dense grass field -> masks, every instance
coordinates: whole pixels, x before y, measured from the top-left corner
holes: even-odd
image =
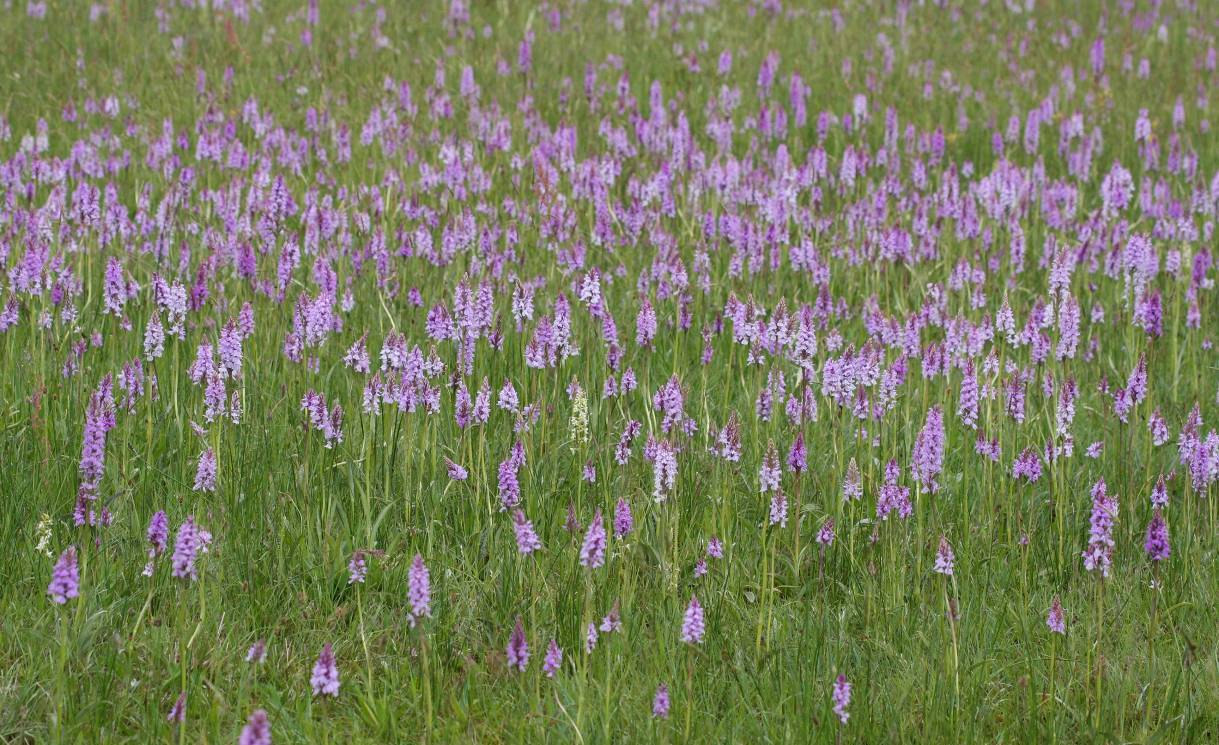
[[[1219,743],[1219,463],[1215,222],[1219,208],[1218,5],[1207,2],[857,2],[828,7],[789,0],[311,1],[264,0],[0,0],[0,743],[622,742]]]

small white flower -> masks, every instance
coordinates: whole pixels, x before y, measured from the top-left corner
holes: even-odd
[[[35,529],[37,540],[36,551],[43,554],[49,558],[54,558],[54,554],[50,547],[52,536],[52,530],[53,524],[52,519],[49,514],[43,512]]]

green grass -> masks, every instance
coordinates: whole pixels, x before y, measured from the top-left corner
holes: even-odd
[[[77,323],[62,321],[49,291],[21,295],[21,322],[0,340],[0,742],[234,742],[251,710],[267,710],[276,742],[1212,742],[1219,737],[1219,583],[1215,500],[1190,488],[1174,439],[1196,401],[1207,424],[1216,422],[1212,291],[1201,289],[1201,328],[1186,328],[1190,259],[1214,240],[1154,239],[1159,254],[1181,251],[1183,271],[1152,281],[1163,294],[1164,335],[1154,340],[1130,325],[1124,278],[1081,263],[1070,282],[1085,316],[1078,358],[1032,365],[1027,347],[987,346],[1033,371],[1024,425],[1005,415],[1002,397],[981,404],[980,428],[1003,444],[1002,462],[988,466],[955,414],[961,373],[927,382],[913,357],[893,411],[865,424],[819,395],[820,419],[793,427],[777,401],[771,422],[754,417],[756,396],[773,368],[796,380],[791,362],[752,365],[726,319],[710,365],[700,365],[702,325],[715,323],[731,293],[769,308],[817,301],[818,282],[788,266],[735,269],[725,241],[707,253],[711,290],[697,288],[704,215],[743,214],[767,228],[765,206],[705,189],[677,191],[673,211],[615,250],[592,243],[598,215],[564,170],[558,187],[572,207],[567,233],[543,222],[550,197],[531,158],[530,121],[576,128],[578,161],[610,155],[600,122],[636,131],[614,108],[617,54],[644,116],[653,79],[686,116],[695,144],[714,160],[706,103],[724,84],[742,89],[732,149],[743,173],[768,184],[778,142],[742,128],[757,113],[756,70],[770,50],[781,56],[771,104],[787,104],[788,73],[797,69],[810,89],[808,126],[783,140],[797,166],[806,163],[819,111],[850,112],[852,95],[867,91],[872,120],[860,136],[834,129],[824,145],[835,175],[846,146],[880,148],[888,106],[921,136],[943,127],[946,163],[973,163],[973,182],[996,166],[990,135],[1049,96],[1067,64],[1080,74],[1033,155],[1010,143],[1011,161],[1074,184],[1057,143],[1060,119],[1078,111],[1103,134],[1071,231],[1048,226],[1037,208],[1022,217],[1029,269],[1014,275],[1007,260],[1010,226],[979,211],[994,240],[957,238],[955,219],[941,214],[940,257],[923,263],[858,262],[846,254],[864,241],[846,215],[884,207],[887,225],[913,231],[918,219],[896,193],[873,204],[883,173],[871,170],[852,191],[798,196],[828,228],[781,224],[792,245],[809,236],[829,268],[828,291],[852,310],[835,328],[850,345],[866,343],[868,303],[904,322],[963,260],[984,271],[985,308],[971,308],[968,291],[945,291],[944,313],[979,323],[1009,298],[1021,325],[1047,292],[1048,271],[1037,263],[1048,235],[1073,248],[1114,159],[1144,177],[1132,129],[1142,107],[1165,143],[1178,95],[1187,103],[1181,146],[1197,154],[1197,178],[1154,172],[1200,232],[1210,216],[1188,210],[1191,196],[1219,170],[1219,150],[1201,122],[1214,114],[1215,75],[1202,62],[1215,34],[1215,10],[1163,9],[1164,41],[1100,2],[1013,15],[996,2],[955,11],[913,6],[902,28],[887,2],[852,4],[839,31],[827,12],[799,9],[776,19],[742,1],[649,24],[646,4],[622,7],[623,30],[604,23],[614,3],[563,3],[560,30],[526,3],[472,2],[472,38],[448,37],[442,4],[384,4],[388,49],[375,48],[375,6],[324,2],[314,46],[302,49],[303,4],[266,0],[248,23],[174,5],[161,32],[152,3],[111,1],[95,23],[84,5],[52,1],[45,21],[27,18],[23,1],[0,17],[0,110],[13,131],[0,156],[16,163],[22,137],[46,119],[52,158],[93,137],[97,156],[131,163],[87,182],[113,188],[132,217],[146,188],[152,212],[178,181],[144,160],[167,119],[190,143],[177,154],[196,176],[173,213],[166,256],[143,250],[147,235],[101,243],[97,230],[57,229],[46,245],[83,284]],[[309,108],[325,113],[311,155],[295,170],[275,147],[265,152],[302,210],[313,191],[347,216],[323,254],[357,301],[308,369],[282,354],[297,297],[316,297],[315,255],[303,256],[281,305],[220,260],[203,306],[146,372],[159,382],[109,433],[101,495],[116,519],[105,529],[72,526],[85,407],[99,380],[141,355],[154,272],[190,284],[229,226],[207,189],[247,197],[254,173],[195,160],[196,127],[219,132],[230,117],[252,157],[261,151],[241,108],[253,96],[274,125],[309,141]],[[468,273],[493,284],[504,349],[479,341],[469,388],[512,380],[523,401],[543,408],[523,442],[522,501],[546,548],[531,558],[518,557],[510,518],[498,511],[496,468],[516,440],[510,415],[493,407],[489,425],[459,430],[453,416],[454,344],[442,343],[441,412],[361,414],[362,376],[342,366],[343,351],[367,330],[371,357],[395,328],[427,352],[426,315]],[[455,91],[464,64],[512,128],[512,152],[473,151],[490,187],[464,202],[418,185],[425,166],[442,171],[443,143],[470,140],[476,122]],[[216,421],[202,436],[203,390],[185,376],[198,344],[211,341],[247,300],[256,314],[240,382],[243,422]],[[914,516],[875,524],[875,497],[890,457],[906,466],[928,407],[943,405],[948,434],[940,494],[917,494]],[[394,255],[405,233],[418,228],[410,203],[435,210],[434,241],[468,209],[484,225],[514,226],[520,241],[499,273],[474,249],[441,266]],[[509,302],[516,278],[545,277],[536,315],[566,291],[579,355],[550,370],[526,369]],[[559,252],[580,242],[608,280],[601,286],[640,389],[625,398],[601,399],[608,361],[600,326],[577,302]],[[675,494],[657,505],[641,444],[661,427],[650,396],[676,372],[699,430],[683,442]],[[1074,453],[1031,486],[1010,478],[1012,458],[1053,438],[1055,400],[1040,391],[1042,372],[1079,383]],[[175,528],[189,514],[215,535],[195,583],[170,577],[167,556],[143,578],[148,518],[162,508]],[[662,328],[652,351],[634,345],[638,287],[668,237],[689,270],[691,329],[676,327],[680,301],[647,282]],[[578,564],[581,535],[562,530],[569,504],[586,526],[598,506],[609,519],[620,496],[630,500],[637,528],[593,571]],[[1113,575],[1103,582],[1082,568],[1093,484],[1102,476],[1121,503]],[[757,471],[770,440],[785,454],[799,428],[808,442],[809,472],[783,475],[791,509],[786,527],[769,526]],[[4,186],[0,264],[17,267],[32,235],[11,213],[47,203],[55,185],[25,173]],[[35,551],[40,515],[53,516],[51,552],[81,548],[81,597],[57,607],[45,595],[54,559]],[[1168,510],[1174,553],[1154,575],[1141,547],[1155,478],[1176,468]],[[370,110],[395,103],[406,81],[420,116],[402,119],[397,150],[359,143]],[[1148,397],[1121,426],[1098,383],[1119,387],[1144,352],[1152,375]],[[103,312],[103,269],[112,255],[144,289],[126,305],[131,331]],[[344,442],[327,450],[298,405],[309,389],[344,407]],[[637,144],[608,197],[625,210],[663,160]],[[286,236],[305,234],[299,213],[266,242],[254,224],[236,231],[258,251],[257,277],[273,281]],[[406,571],[418,552],[431,569],[434,616],[410,628]],[[337,700],[311,697],[309,673],[324,643],[333,642],[343,683]],[[736,464],[710,457],[711,434],[736,410],[742,418],[743,458]],[[575,377],[589,393],[591,442],[572,442],[567,384]],[[522,617],[533,655],[526,674],[510,671],[504,651],[515,617]],[[681,613],[694,592],[706,610],[706,642],[680,643]],[[1107,82],[1083,75],[1100,16],[1107,15]],[[584,628],[619,603],[624,628],[583,652]],[[455,116],[433,120],[426,92],[443,61]],[[192,492],[197,458],[209,446],[219,457],[217,492]],[[854,683],[848,725],[834,718],[829,691],[838,672]],[[628,419],[644,422],[629,464],[615,466],[613,448]],[[843,504],[839,488],[852,456],[863,471],[864,500]],[[951,580],[930,570],[941,533],[953,541],[957,572]],[[380,237],[390,253],[386,276],[351,256]],[[348,585],[346,561],[359,549],[375,549],[366,584]],[[564,647],[565,665],[553,681],[539,667],[552,636]],[[1158,406],[1174,440],[1152,448],[1145,420]],[[1067,635],[1051,635],[1044,617],[1056,594],[1067,610]],[[337,163],[331,133],[339,122],[350,128],[353,159]],[[118,119],[84,113],[85,102],[115,95],[122,104]],[[652,694],[663,681],[673,694],[670,719],[651,718]],[[701,580],[692,571],[713,534],[726,544]],[[524,30],[537,34],[530,74],[514,70]],[[595,111],[583,90],[587,62],[608,92]],[[1124,53],[1152,62],[1149,80],[1120,71]],[[75,343],[97,332],[71,377],[61,373]],[[813,536],[832,516],[838,539],[822,556]],[[180,691],[189,695],[184,727],[165,721]],[[1052,41],[1073,17],[1083,31],[1064,48]],[[470,469],[468,482],[449,481],[444,455]],[[244,662],[254,640],[268,639],[265,664]],[[1129,230],[1151,234],[1155,223],[1134,209]],[[714,70],[721,50],[736,56],[722,82]],[[929,326],[921,341],[942,343],[950,332]],[[514,199],[530,220],[513,219],[503,200]],[[930,190],[948,178],[928,161]],[[1082,453],[1095,439],[1107,444],[1097,460]],[[586,461],[598,468],[594,485],[579,478]],[[690,166],[673,170],[678,186],[692,182]],[[1094,302],[1107,311],[1103,324],[1087,320]],[[903,143],[902,193],[912,189]],[[822,330],[818,366],[832,357]],[[882,32],[894,51],[886,74]],[[682,62],[694,50],[702,73]],[[629,215],[611,216],[621,236]],[[959,105],[971,124],[957,132]]]

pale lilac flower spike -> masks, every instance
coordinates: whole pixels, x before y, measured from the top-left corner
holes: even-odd
[[[147,532],[147,539],[150,545],[150,556],[163,554],[168,548],[169,525],[167,516],[163,509],[155,513],[150,520]]]
[[[340,682],[338,670],[331,643],[326,643],[323,648],[314,667],[310,681],[314,695],[327,695],[337,698],[339,692]]]
[[[844,502],[854,501],[862,498],[863,491],[862,480],[862,476],[857,463],[853,456],[848,464],[848,467],[842,483],[842,497]]]
[[[942,470],[943,466],[945,435],[942,412],[938,405],[928,410],[924,426],[917,437],[912,456],[911,470],[915,482],[933,494],[939,491],[940,487],[936,478]]]
[[[430,577],[429,572],[420,554],[415,555],[408,576],[408,600],[411,606],[411,623],[418,619],[431,616],[430,597]]]
[[[599,627],[601,632],[611,633],[620,631],[622,627],[619,602],[616,600],[610,611],[603,619]]]
[[[447,468],[447,472],[450,479],[456,481],[465,481],[468,477],[468,471],[462,466],[446,457],[445,460]]]
[[[1114,548],[1113,529],[1119,507],[1117,500],[1108,495],[1105,482],[1102,478],[1092,488],[1093,505],[1090,521],[1089,544],[1082,554],[1086,571],[1099,571],[1102,577],[1108,577]]]
[[[553,678],[562,665],[563,653],[556,640],[551,639],[548,645],[547,652],[543,662],[543,671],[547,678]]]
[[[239,737],[238,745],[272,745],[271,729],[266,710],[258,709],[251,714]]]
[[[955,557],[951,546],[946,537],[942,535],[940,540],[934,567],[935,572],[950,576],[954,574],[954,567]]]
[[[621,539],[633,530],[633,516],[628,502],[623,498],[619,498],[615,509],[614,524],[614,535],[615,539]]]
[[[833,544],[835,537],[834,523],[833,518],[827,518],[821,527],[816,537],[816,542],[823,546],[829,546]]]
[[[368,569],[366,559],[363,551],[357,551],[352,556],[348,563],[349,579],[349,584],[364,583]]]
[[[606,533],[601,511],[598,509],[586,533],[580,554],[580,564],[590,568],[597,568],[603,566],[605,561],[606,541]]]
[[[210,448],[202,453],[198,461],[195,479],[193,487],[193,491],[215,492],[216,488],[217,466],[216,456],[214,450]]]
[[[47,590],[50,600],[57,604],[65,604],[68,599],[79,597],[79,571],[75,546],[69,546],[61,555],[53,569],[52,578]]]
[[[213,536],[209,532],[200,528],[194,521],[192,516],[188,516],[178,529],[172,560],[172,576],[192,580],[197,579],[196,559],[201,552],[206,552]]]
[[[654,718],[664,719],[668,719],[670,708],[670,700],[668,688],[666,684],[662,683],[657,686],[653,701],[652,710]]]
[[[1151,494],[1151,505],[1158,508],[1167,506],[1169,499],[1164,475],[1162,473],[1158,478]]]
[[[1171,555],[1168,527],[1164,520],[1160,509],[1156,508],[1152,518],[1146,529],[1145,542],[1145,550],[1150,560],[1157,562],[1167,559]]]
[[[171,723],[182,724],[185,718],[186,694],[184,690],[177,698],[175,702],[169,711],[167,717],[167,721]]]
[[[841,724],[846,725],[850,715],[847,709],[849,705],[851,697],[851,685],[845,675],[839,674],[834,684],[832,695],[833,703],[833,711],[839,717]]]
[[[248,663],[261,663],[265,661],[266,655],[266,640],[259,639],[252,644],[249,649],[245,658]]]
[[[522,555],[528,555],[542,548],[541,542],[532,524],[521,509],[517,508],[513,511],[514,530],[518,551]]]
[[[681,632],[681,641],[693,644],[698,644],[702,642],[705,632],[704,612],[696,596],[692,595],[684,615]]]
[[[1058,634],[1065,635],[1065,624],[1064,611],[1058,596],[1055,596],[1048,612],[1046,620],[1047,627],[1053,632]]]
[[[168,546],[169,526],[166,513],[162,510],[155,513],[150,520],[147,532],[147,539],[150,545],[148,552],[148,559],[143,572],[143,576],[153,576],[155,558],[165,552]]]
[[[524,672],[527,667],[530,653],[521,618],[518,616],[506,650],[509,666],[515,668],[520,672]]]

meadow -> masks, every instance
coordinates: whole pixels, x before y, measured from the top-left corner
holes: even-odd
[[[448,0],[416,3],[369,0],[0,0],[0,720],[0,743],[183,743],[1210,743],[1219,742],[1219,452],[1214,245],[1219,196],[1217,4],[1205,2],[795,2],[791,0]]]

